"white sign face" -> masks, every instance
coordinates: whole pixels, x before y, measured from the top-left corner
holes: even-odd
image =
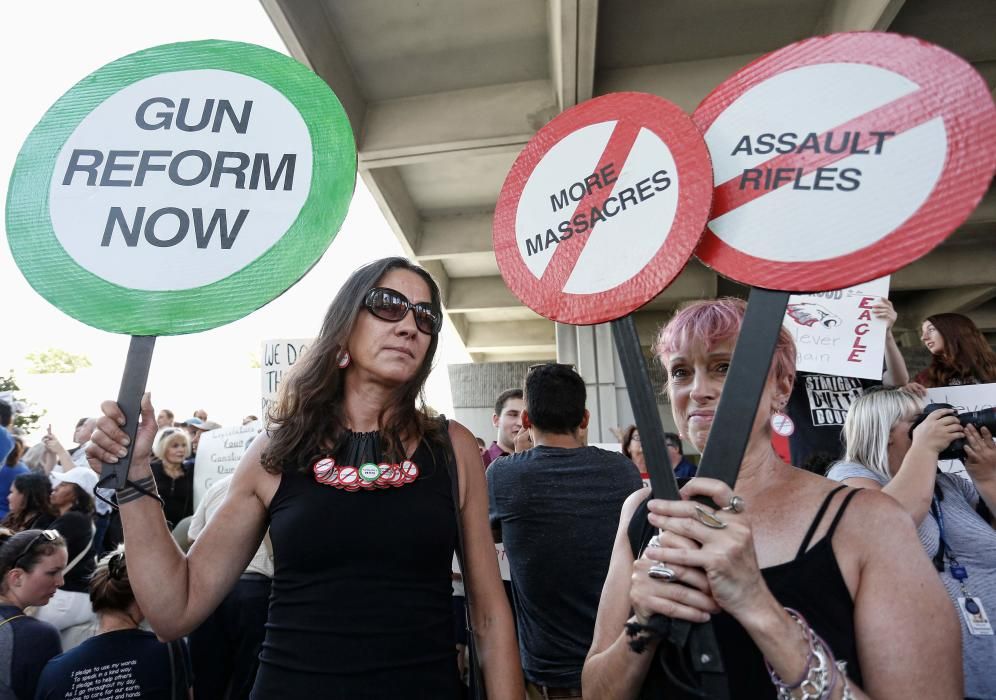
[[[265,425],[269,407],[276,402],[280,383],[283,377],[284,372],[289,370],[302,356],[314,339],[280,339],[264,341],[262,348],[261,377],[262,412],[261,419]]]
[[[312,145],[308,127],[297,108],[277,89],[251,76],[210,69],[161,73],[130,84],[100,104],[75,129],[59,153],[49,186],[49,208],[53,230],[62,247],[80,266],[99,277],[128,289],[163,291],[192,289],[225,279],[265,253],[292,227],[308,197],[312,178]]]
[[[627,92],[595,97],[565,111],[538,131],[518,156],[504,182],[495,209],[493,239],[497,263],[508,288],[533,311],[558,322],[586,325],[617,319],[647,303],[679,275],[701,237],[709,213],[713,189],[708,152],[700,131],[684,111],[658,96]]]
[[[535,278],[542,278],[559,243],[576,235],[588,239],[562,291],[574,294],[590,294],[609,290],[635,277],[662,246],[671,229],[677,209],[679,186],[676,166],[670,148],[648,128],[641,128],[624,163],[613,162],[598,166],[618,122],[609,121],[584,127],[566,137],[550,149],[531,175],[523,190],[516,218],[516,235],[522,259]],[[592,191],[611,187],[613,193],[598,207],[589,207],[589,211],[577,211],[580,202]],[[592,174],[579,181],[578,173]]]
[[[204,432],[200,436],[194,469],[194,501],[195,509],[211,485],[221,478],[234,472],[251,439],[258,435],[259,427],[256,422],[245,426],[226,427]]]
[[[790,296],[783,324],[796,343],[796,370],[833,376],[855,377],[880,380],[883,374],[886,322],[874,317],[871,308],[879,299],[888,295],[889,277],[883,277],[858,286],[838,290]]]
[[[775,262],[809,262],[836,258],[862,250],[891,234],[923,205],[939,181],[949,151],[943,116],[938,116],[911,127],[898,114],[892,124],[869,129],[858,126],[862,116],[921,89],[919,85],[895,72],[869,64],[825,63],[788,70],[746,91],[719,116],[704,134],[713,159],[715,185],[735,189],[739,205],[709,222],[709,228],[722,241],[745,254]],[[830,159],[827,165],[805,173],[810,160]]]
[[[959,414],[978,411],[996,407],[996,383],[942,387],[927,389],[927,403],[944,403],[952,405]],[[951,473],[958,473],[969,479],[961,460],[940,460],[938,464],[940,470]]]

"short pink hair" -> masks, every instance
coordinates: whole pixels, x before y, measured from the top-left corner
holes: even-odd
[[[739,298],[725,297],[713,300],[702,300],[689,303],[680,309],[670,321],[661,328],[653,350],[666,369],[667,358],[681,347],[695,341],[701,342],[706,348],[711,348],[720,342],[739,336],[747,303]],[[794,343],[790,335],[783,327],[780,331],[769,372],[769,379],[794,381],[796,352]]]

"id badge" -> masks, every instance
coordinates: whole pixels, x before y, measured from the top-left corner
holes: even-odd
[[[986,611],[983,606],[981,599],[974,597],[958,597],[958,607],[962,614],[970,633],[974,636],[992,636],[994,632]]]

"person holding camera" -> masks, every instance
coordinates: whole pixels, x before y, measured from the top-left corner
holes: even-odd
[[[866,393],[851,406],[843,426],[846,445],[845,461],[834,464],[827,476],[851,486],[883,491],[894,497],[913,518],[926,553],[932,560],[961,620],[965,695],[969,698],[996,698],[996,677],[991,668],[996,655],[996,636],[992,635],[996,608],[996,533],[976,511],[981,498],[991,509],[996,503],[996,450],[989,427],[962,424],[952,408],[941,408],[924,415],[922,401],[904,389],[885,389]],[[971,480],[937,471],[938,456],[955,440],[964,439],[964,462]]]

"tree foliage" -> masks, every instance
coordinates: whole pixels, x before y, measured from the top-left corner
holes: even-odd
[[[36,412],[37,406],[17,394],[20,390],[11,371],[8,376],[0,376],[0,393],[13,392],[14,404],[20,404],[24,409],[20,412],[15,412],[12,425],[26,433],[33,432],[46,411]]]
[[[37,353],[28,353],[25,358],[32,364],[27,371],[32,374],[66,374],[75,373],[78,369],[91,367],[91,361],[84,355],[77,355],[58,348],[51,348]]]

